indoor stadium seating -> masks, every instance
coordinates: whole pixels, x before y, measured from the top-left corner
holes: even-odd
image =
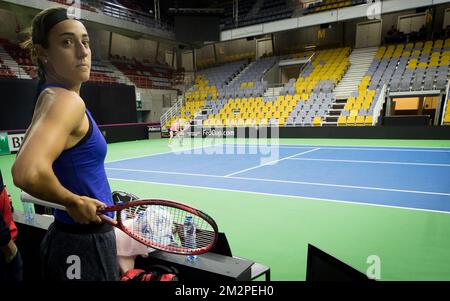
[[[345,105],[338,122],[339,125],[363,125],[363,118],[365,126],[372,124],[372,117],[375,104],[374,100],[378,98],[381,88],[385,85],[391,92],[404,91],[445,90],[449,76],[450,54],[450,39],[444,40],[440,40],[384,46],[380,47],[366,75],[359,84],[358,92],[350,97]]]
[[[199,109],[205,106],[205,102],[211,100],[215,100],[219,97],[223,98],[225,92],[224,88],[229,83],[245,68],[247,61],[245,60],[240,60],[235,62],[229,63],[219,66],[201,70],[195,80],[195,85],[185,93],[185,106],[181,109],[180,116],[183,118],[192,118]],[[171,121],[167,121],[169,125],[175,117]]]
[[[140,61],[134,58],[133,59],[127,58],[123,56],[113,55],[111,59],[112,64],[130,79],[137,87],[149,89],[151,88],[160,89],[173,89],[173,84],[174,72],[172,69],[159,65],[152,64],[147,61]]]
[[[322,124],[324,117],[327,113],[335,99],[333,92],[334,89],[344,75],[349,66],[349,60],[350,48],[340,48],[327,50],[318,51],[313,61],[300,75],[298,79],[292,79],[281,89],[281,94],[286,93],[285,99],[295,99],[295,106],[291,111],[285,122],[283,119],[279,120],[279,124],[288,126],[313,125],[317,126]]]
[[[369,89],[375,89],[386,84],[391,91],[408,91],[431,90],[441,90],[445,89],[449,74],[450,56],[450,39],[444,40],[440,40],[411,43],[406,44],[392,45],[380,47],[367,75],[371,78]]]
[[[239,16],[237,24],[233,19],[232,8],[233,10],[232,1],[225,4],[224,18],[222,20],[222,28],[227,29],[237,27],[247,26],[255,24],[274,21],[291,17],[294,8],[285,0],[273,0],[251,1],[239,1],[238,12]]]
[[[350,53],[350,48],[339,48],[319,51],[310,65],[302,71],[298,79],[291,79],[281,90],[279,95],[266,95],[267,85],[262,79],[264,73],[272,67],[280,58],[276,57],[262,58],[251,63],[245,68],[232,80],[228,82],[223,78],[228,78],[224,72],[227,68],[208,69],[202,72],[208,77],[198,77],[193,91],[186,93],[186,103],[180,113],[179,118],[192,118],[194,113],[206,108],[208,112],[203,124],[207,126],[223,125],[227,126],[278,125],[283,126],[306,125],[321,125],[323,119],[334,100],[333,89],[342,78],[349,65],[348,57]],[[214,79],[209,73],[222,74],[219,80],[210,81],[215,85],[209,86],[206,78]],[[166,123],[171,123],[176,117]]]
[[[342,8],[351,6],[356,5],[362,4],[367,2],[367,0],[325,0],[320,2],[314,3],[308,6],[303,13],[304,14],[308,14],[315,13]]]
[[[2,61],[2,71],[0,71],[0,76],[5,77],[12,77],[30,79],[35,79],[38,75],[37,68],[33,63],[27,52],[18,45],[11,43],[7,40],[3,39],[0,44],[0,57],[8,58],[4,61]],[[91,73],[90,81],[102,83],[116,83],[118,82],[117,78],[109,68],[101,63],[94,60],[92,60]]]

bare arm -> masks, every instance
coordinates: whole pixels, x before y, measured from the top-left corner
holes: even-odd
[[[52,164],[64,150],[75,144],[84,135],[79,135],[85,116],[85,104],[78,95],[72,92],[59,89],[56,93],[49,95],[44,99],[38,116],[29,130],[12,169],[14,184],[25,191],[38,198],[50,201],[65,206],[72,218],[79,223],[100,222],[99,218],[96,214],[96,209],[104,204],[96,200],[74,194],[62,186],[53,171]]]

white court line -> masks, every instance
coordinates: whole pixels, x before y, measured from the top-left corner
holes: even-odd
[[[445,211],[426,209],[407,207],[395,206],[379,204],[359,202],[345,201],[341,200],[321,198],[305,196],[301,196],[285,195],[270,193],[257,192],[241,190],[234,189],[218,188],[180,184],[175,184],[160,182],[149,181],[135,180],[126,179],[112,178],[108,177],[109,180],[140,183],[153,184],[169,186],[186,187],[188,188],[203,189],[218,191],[225,191],[241,193],[254,194],[260,195],[281,197],[285,198],[298,199],[308,199],[321,201],[330,202],[344,203],[350,205],[358,205],[369,206],[398,209],[416,211],[436,213],[450,214],[450,211]]]
[[[175,154],[179,153],[182,154],[185,152],[195,150],[197,149],[211,147],[220,145],[222,144],[216,144],[218,145],[199,146],[200,147],[189,148],[177,150],[173,150],[165,152],[156,153],[144,155],[140,155],[140,156],[126,158],[108,161],[104,164],[122,161],[126,160],[137,159],[146,157],[150,157],[167,154],[171,154],[171,153]]]
[[[354,146],[342,147],[326,145],[320,146],[322,145],[313,145],[307,146],[297,145],[299,146],[294,145],[272,144],[233,144],[239,146],[256,146],[273,147],[277,147],[291,149],[301,149],[315,147],[319,147],[320,149],[331,150],[351,150],[360,151],[358,150],[367,151],[388,151],[411,152],[439,152],[450,153],[450,148],[442,147],[435,147],[440,149],[433,150],[433,148],[423,149],[411,149],[414,148],[420,148],[418,147],[403,147],[406,149],[394,149],[397,148],[402,148],[401,146],[397,146],[390,148],[384,148],[378,147],[370,148],[370,146]],[[441,148],[449,149],[447,150],[441,150]],[[232,143],[228,145],[233,145]],[[423,147],[426,148],[428,147]]]
[[[347,148],[341,147],[325,146],[327,145],[322,146],[318,145],[314,146],[301,146],[277,144],[249,144],[235,143],[237,144],[229,143],[219,143],[217,144],[209,145],[183,149],[144,155],[120,159],[112,160],[105,162],[106,164],[116,162],[127,160],[136,159],[174,153],[182,153],[193,150],[205,148],[214,147],[221,145],[249,146],[262,147],[278,147],[292,149],[302,149],[314,147],[319,147],[320,149],[333,150],[358,150],[365,151],[363,150],[378,151],[395,151],[418,152],[450,152],[450,147],[448,151],[446,150],[434,150],[430,146],[428,150],[400,149],[376,148],[362,148],[359,146],[350,146]],[[393,148],[413,148],[415,147],[393,146]],[[444,147],[438,147],[441,148],[446,148]]]
[[[203,174],[191,173],[171,172],[166,171],[146,170],[133,169],[119,168],[115,168],[107,167],[106,170],[128,171],[133,172],[156,173],[165,174],[175,175],[188,176],[211,177],[220,178],[224,178],[224,176],[215,175]]]
[[[424,194],[437,195],[450,196],[450,193],[432,192],[422,191],[408,190],[392,189],[388,188],[372,187],[359,186],[349,185],[334,184],[330,184],[311,182],[294,181],[284,180],[266,179],[258,178],[236,177],[232,177],[232,179],[237,179],[257,181],[270,182],[280,183],[297,184],[305,185],[322,186],[332,187],[345,188],[365,190],[387,191],[394,192],[408,193],[419,194]]]
[[[262,166],[271,165],[277,162],[282,162],[280,161],[286,160],[293,157],[305,154],[319,150],[321,148],[315,148],[315,149],[292,155],[281,159],[275,160],[249,168],[239,171],[225,175],[224,177],[229,177],[251,170],[262,167]]]
[[[133,169],[111,168],[105,168],[109,170],[126,171],[136,172],[153,173],[169,174],[185,176],[194,176],[207,177],[227,179],[236,179],[254,181],[270,182],[288,184],[297,184],[304,185],[321,186],[354,189],[383,191],[404,193],[421,194],[437,195],[450,196],[450,193],[432,192],[424,191],[406,190],[386,188],[374,187],[357,186],[351,185],[333,184],[319,183],[314,182],[292,181],[287,180],[265,179],[260,178],[238,177],[233,176],[233,177],[213,175],[202,174],[184,173],[174,172],[154,171]]]
[[[331,159],[309,158],[290,158],[289,160],[310,161],[315,161],[336,162],[358,163],[380,164],[384,164],[403,165],[407,165],[428,166],[450,167],[450,164],[444,164],[422,163],[403,162],[391,161],[375,161],[353,160],[347,160]]]

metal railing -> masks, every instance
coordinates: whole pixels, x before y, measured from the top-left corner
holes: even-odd
[[[146,12],[136,10],[122,6],[118,4],[106,1],[100,0],[81,0],[82,4],[86,4],[95,9],[97,13],[102,13],[109,16],[125,20],[142,25],[172,32],[174,31],[174,27],[165,22],[156,21],[154,15]],[[49,0],[49,1],[69,5],[64,2],[66,1],[53,0]],[[90,9],[87,10],[91,11]]]
[[[445,113],[448,105],[449,105],[449,100],[448,102],[450,95],[450,79],[447,83],[446,92],[446,96],[443,108],[442,116],[441,121],[441,125],[445,125],[444,124]]]
[[[172,118],[177,116],[179,115],[184,103],[184,97],[179,97],[179,98],[175,104],[164,113],[162,115],[160,119],[162,129],[166,129],[166,123],[172,119]]]
[[[374,107],[372,125],[376,125],[376,123],[381,113],[382,108],[384,103],[386,99],[386,94],[387,86],[385,85],[384,84],[381,90],[378,98]]]

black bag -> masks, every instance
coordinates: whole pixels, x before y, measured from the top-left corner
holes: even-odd
[[[161,265],[152,265],[147,268],[147,270],[139,269],[130,269],[122,276],[121,281],[180,281],[178,274],[179,274],[177,269],[173,267],[169,267]]]

